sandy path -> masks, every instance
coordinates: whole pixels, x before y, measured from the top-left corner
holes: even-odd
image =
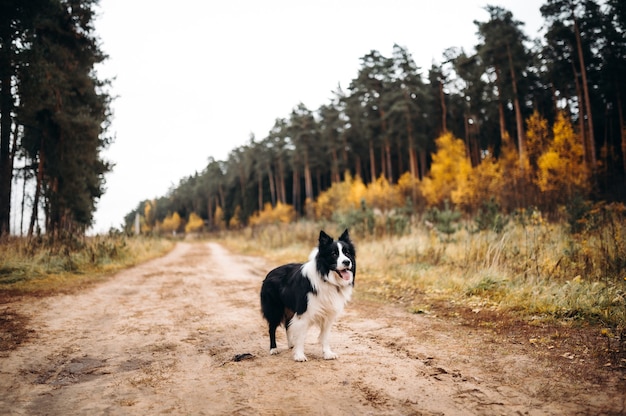
[[[265,272],[271,267],[262,259],[232,255],[216,243],[181,243],[167,256],[121,273],[99,285],[77,294],[29,300],[1,306],[29,316],[35,338],[12,351],[0,353],[0,415],[27,415],[108,414],[119,415],[173,414],[210,415],[216,414],[269,415],[325,414],[452,415],[513,415],[618,414],[626,412],[625,393],[618,385],[599,386],[565,378],[512,343],[500,343],[481,332],[440,318],[409,314],[399,309],[360,301],[351,303],[330,336],[339,360],[323,361],[319,346],[315,344],[317,333],[311,333],[306,348],[308,363],[294,363],[286,350],[284,331],[279,331],[279,356],[269,356],[266,326],[259,313],[258,291]],[[233,359],[240,354],[252,354],[239,361]]]

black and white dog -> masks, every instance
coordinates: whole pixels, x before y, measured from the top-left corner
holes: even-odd
[[[356,269],[355,248],[346,229],[336,242],[325,231],[320,231],[318,247],[312,251],[307,263],[294,263],[283,265],[269,272],[262,284],[260,295],[262,313],[269,324],[270,354],[277,354],[276,330],[281,324],[285,325],[289,347],[294,349],[292,358],[296,361],[306,361],[304,347],[307,331],[311,325],[316,324],[320,327],[319,340],[322,346],[324,359],[336,359],[337,355],[331,349],[329,343],[329,335],[332,325],[343,310],[346,303],[350,300],[355,280]]]

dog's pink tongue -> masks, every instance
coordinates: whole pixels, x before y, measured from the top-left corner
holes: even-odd
[[[340,274],[343,280],[349,281],[350,280],[352,276],[352,272],[349,270],[345,269],[340,271]]]

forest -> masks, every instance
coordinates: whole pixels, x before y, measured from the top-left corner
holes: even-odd
[[[423,213],[448,206],[471,215],[490,206],[507,215],[532,207],[555,219],[569,206],[569,210],[588,209],[593,201],[622,202],[626,199],[626,129],[624,122],[626,55],[626,4],[618,0],[547,0],[540,10],[544,20],[542,38],[530,39],[510,11],[496,6],[485,6],[490,18],[476,22],[476,46],[470,51],[452,47],[442,52],[442,62],[424,70],[416,66],[409,49],[395,44],[390,57],[373,50],[363,55],[357,73],[345,90],[337,86],[330,101],[314,110],[297,103],[289,115],[277,116],[273,128],[263,137],[251,137],[245,145],[232,149],[226,160],[209,159],[205,169],[184,178],[165,195],[141,202],[123,219],[128,232],[134,228],[137,217],[146,233],[225,229],[300,218],[332,219],[344,191],[361,196],[349,206],[384,213]],[[0,4],[0,234],[84,234],[92,223],[97,201],[104,192],[105,176],[113,167],[100,154],[111,142],[109,80],[99,79],[93,67],[107,58],[100,49],[93,23],[96,0],[7,0]],[[21,195],[20,204],[11,205],[12,195]]]
[[[555,219],[564,212],[562,207],[584,205],[581,201],[623,202],[626,197],[626,133],[623,98],[626,94],[626,5],[619,1],[548,0],[541,8],[546,33],[542,39],[529,39],[511,12],[497,6],[486,6],[490,19],[475,22],[477,42],[472,52],[453,47],[443,51],[443,62],[424,71],[417,67],[408,49],[395,44],[390,57],[373,50],[361,57],[360,67],[345,91],[337,86],[330,101],[314,110],[298,103],[287,116],[276,118],[273,128],[262,138],[251,136],[247,144],[233,149],[226,160],[209,159],[206,169],[184,178],[161,197],[143,201],[125,217],[126,228],[131,231],[139,218],[143,232],[167,232],[225,229],[305,218],[335,220],[339,206],[369,209],[381,213],[405,211],[420,213],[450,205],[466,214],[475,214],[489,204],[506,214],[533,207]],[[361,198],[348,203],[350,192],[361,187]]]

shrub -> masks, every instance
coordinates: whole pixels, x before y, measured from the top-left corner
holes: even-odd
[[[204,226],[204,222],[203,219],[194,212],[193,211],[190,215],[186,225],[185,226],[185,232],[188,233],[198,232],[202,230]]]
[[[278,202],[274,208],[270,203],[265,203],[263,211],[256,212],[249,218],[249,225],[254,226],[282,223],[289,223],[294,221],[296,216],[294,207],[291,205],[285,204]]]
[[[164,218],[162,222],[159,226],[160,230],[166,233],[176,233],[181,227],[181,220],[180,216],[177,211],[172,214],[170,214],[165,218]]]
[[[499,233],[502,232],[508,222],[508,218],[501,213],[500,205],[496,202],[495,197],[492,196],[488,201],[483,201],[482,206],[478,211],[474,219],[474,222],[478,231],[489,230]]]
[[[459,228],[458,222],[461,218],[461,214],[458,210],[450,208],[448,199],[444,201],[444,209],[440,210],[436,207],[431,208],[426,214],[426,220],[433,224],[436,230],[445,236],[444,241],[449,242],[451,241],[451,237]]]
[[[347,228],[362,235],[370,235],[374,233],[375,225],[375,216],[373,210],[368,207],[364,199],[361,202],[361,209],[353,209],[345,211],[338,211],[333,216],[333,221],[337,222],[340,226],[340,228]]]

